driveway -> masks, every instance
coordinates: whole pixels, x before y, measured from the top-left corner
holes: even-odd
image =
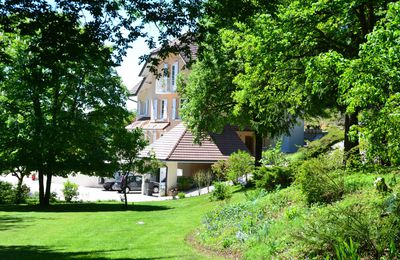
[[[101,188],[95,188],[91,187],[79,186],[78,190],[79,192],[78,201],[120,201],[123,199],[123,195],[115,191],[106,191]],[[136,192],[127,194],[128,202],[137,202],[156,201],[169,200],[174,198],[169,196],[165,197],[151,196],[146,196]],[[30,189],[32,193],[39,191],[39,185],[37,180],[34,181],[30,178],[24,178],[24,182]],[[56,192],[59,199],[63,199],[63,195],[62,190],[64,185],[60,183],[52,183],[51,188],[51,192]],[[0,180],[9,182],[15,185],[17,184],[17,178],[11,175],[6,176],[0,176]]]

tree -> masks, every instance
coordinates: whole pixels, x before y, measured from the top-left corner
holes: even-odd
[[[205,8],[205,14],[199,21],[200,44],[203,51],[199,56],[199,62],[193,68],[193,72],[181,89],[182,94],[187,100],[182,118],[188,122],[189,128],[197,135],[211,131],[220,130],[222,124],[230,123],[242,126],[249,126],[259,133],[268,133],[273,136],[286,132],[295,124],[298,117],[319,115],[327,108],[334,108],[346,114],[345,127],[345,151],[349,152],[358,146],[358,138],[350,139],[350,127],[358,124],[358,110],[348,110],[342,96],[353,86],[339,84],[345,68],[354,60],[359,58],[360,45],[366,42],[366,35],[372,32],[376,25],[383,17],[389,1],[317,1],[279,1],[270,3],[261,1],[251,1],[258,9],[240,14],[234,11],[226,12],[227,4],[224,0],[206,1],[217,8],[209,12]],[[200,100],[207,100],[206,104],[200,104]],[[256,153],[256,161],[261,158]],[[239,1],[245,4],[249,1]]]
[[[143,134],[141,129],[137,128],[131,131],[127,131],[126,129],[121,129],[115,132],[113,136],[113,142],[112,146],[114,150],[112,154],[115,155],[114,162],[116,162],[116,169],[122,173],[124,177],[121,186],[124,196],[125,209],[128,207],[127,201],[126,188],[128,184],[127,181],[129,173],[141,173],[139,174],[149,173],[153,174],[155,170],[164,166],[160,161],[156,159],[154,154],[149,154],[149,156],[145,158],[138,157],[141,150],[143,150],[148,143],[144,138]]]
[[[18,168],[25,172],[38,171],[40,205],[49,205],[50,188],[52,176],[57,175],[63,176],[72,172],[80,172],[86,174],[108,174],[118,165],[112,161],[112,134],[125,126],[128,115],[124,108],[127,92],[116,75],[114,68],[122,59],[131,42],[140,36],[146,37],[150,46],[154,48],[154,39],[142,31],[144,23],[154,22],[163,30],[158,40],[164,44],[163,53],[169,50],[182,51],[167,44],[169,36],[177,35],[181,30],[181,25],[196,17],[197,9],[192,1],[155,2],[151,1],[90,1],[60,0],[55,1],[39,0],[35,1],[0,1],[0,8],[0,111],[2,112],[0,125],[1,139],[1,172],[13,171]],[[173,8],[176,12],[172,17],[169,11]],[[185,42],[185,37],[180,37],[181,42]],[[47,177],[45,188],[43,178]],[[191,38],[191,34],[186,34],[186,38]]]
[[[114,70],[115,63],[111,59],[112,51],[98,40],[88,28],[83,28],[76,17],[47,9],[46,13],[38,13],[36,18],[13,21],[13,27],[2,26],[2,42],[9,42],[9,46],[3,46],[3,52],[8,60],[1,64],[4,79],[0,85],[0,105],[4,119],[0,126],[2,151],[10,152],[10,156],[3,154],[8,162],[2,170],[20,167],[27,171],[37,171],[39,176],[39,196],[41,205],[48,205],[49,201],[52,176],[64,176],[72,172],[105,174],[111,170],[110,137],[113,132],[125,126],[128,113],[124,108],[127,92]],[[46,186],[44,186],[44,176],[46,176]]]
[[[245,176],[246,180],[246,185],[248,182],[248,174],[251,174],[254,170],[254,158],[248,153],[243,151],[239,151],[230,155],[227,162],[228,166],[227,173],[229,179],[235,183],[237,183],[239,178],[243,176]]]
[[[353,128],[353,134],[359,132],[364,142],[364,148],[366,159],[370,162],[378,162],[384,165],[400,165],[399,149],[400,135],[398,128],[400,121],[400,112],[399,108],[400,102],[400,74],[398,68],[400,64],[400,49],[399,45],[400,37],[400,18],[399,16],[400,6],[399,2],[389,5],[386,17],[378,22],[372,33],[368,34],[366,43],[361,46],[360,51],[359,58],[351,61],[345,69],[340,81],[341,88],[350,88],[343,98],[349,112],[360,111],[359,118],[361,123]]]

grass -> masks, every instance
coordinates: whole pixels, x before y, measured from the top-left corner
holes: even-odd
[[[185,237],[200,225],[201,217],[207,212],[218,206],[219,202],[210,202],[207,195],[179,200],[158,202],[138,203],[129,206],[129,210],[123,210],[122,204],[112,203],[58,204],[42,210],[34,206],[0,206],[0,259],[209,259],[211,256],[203,255],[185,242]],[[243,194],[239,193],[234,196],[235,201]]]

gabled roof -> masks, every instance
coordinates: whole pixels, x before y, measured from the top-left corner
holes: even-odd
[[[140,89],[145,81],[146,78],[144,77],[130,90],[132,91],[130,91],[132,95],[137,96],[138,93]]]
[[[174,127],[174,128],[167,132],[161,137],[145,148],[139,155],[139,157],[148,157],[151,152],[154,152],[157,159],[162,160],[167,160],[173,151],[180,140],[182,136],[186,131],[186,129],[183,125],[182,123]]]
[[[148,146],[140,153],[140,157],[146,157],[152,151],[154,152],[157,159],[165,161],[187,161],[212,162],[226,159],[233,153],[239,150],[248,151],[247,148],[236,133],[232,127],[225,127],[224,131],[220,134],[212,134],[207,138],[202,140],[201,145],[195,144],[193,136],[182,123],[179,124],[154,142]]]

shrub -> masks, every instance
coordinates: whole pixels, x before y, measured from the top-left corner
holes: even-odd
[[[64,187],[62,191],[64,195],[65,200],[66,202],[70,202],[73,200],[71,199],[77,198],[79,194],[78,189],[78,185],[74,183],[73,183],[68,180],[68,181],[64,183]]]
[[[258,168],[255,172],[255,176],[254,176],[257,188],[263,188],[269,191],[275,190],[277,187],[284,188],[290,186],[294,178],[292,169],[289,167],[281,167],[277,166],[273,167],[267,167],[263,166]]]
[[[400,201],[394,194],[383,199],[375,193],[366,193],[353,195],[338,203],[322,208],[314,208],[313,212],[307,217],[308,221],[298,231],[294,232],[294,236],[301,247],[305,258],[313,258],[316,256],[323,256],[338,257],[338,259],[359,259],[358,257],[369,259],[382,259],[381,256],[388,256],[384,259],[397,259],[399,247],[398,241],[400,234],[399,211]]]
[[[205,182],[205,176],[206,174],[204,170],[199,170],[194,174],[193,179],[195,184],[198,189],[198,194],[200,195],[201,188],[202,188]]]
[[[265,166],[270,165],[279,166],[283,166],[287,164],[288,162],[285,156],[285,155],[281,150],[282,141],[279,141],[275,146],[275,147],[269,149],[263,152],[262,155],[261,164],[263,164]]]
[[[15,198],[13,187],[11,183],[0,181],[0,204],[10,204],[14,202]]]
[[[179,176],[177,180],[178,190],[187,190],[193,187],[194,183],[193,178],[189,176]]]
[[[228,164],[226,160],[220,160],[216,162],[211,166],[211,168],[213,173],[217,180],[218,181],[225,181],[227,176],[226,176],[228,169]]]
[[[14,191],[15,195],[14,202],[17,204],[21,203],[25,203],[29,197],[30,189],[27,185],[23,184],[22,183],[21,187],[17,187]]]
[[[211,200],[224,200],[229,199],[232,197],[232,193],[231,188],[228,184],[221,182],[214,182],[214,189],[210,197]]]
[[[251,202],[241,202],[243,203],[231,204],[226,204],[206,214],[202,221],[201,231],[199,234],[202,242],[215,247],[221,247],[217,249],[232,249],[239,248],[248,242],[255,239],[259,229],[258,222],[264,217],[262,208]]]
[[[344,131],[337,127],[332,127],[328,129],[328,134],[327,134],[323,137],[322,138],[308,143],[306,147],[299,148],[299,152],[304,153],[306,158],[315,158],[331,150],[333,145],[343,140],[344,140]]]
[[[256,189],[254,190],[253,190],[245,192],[245,196],[247,201],[253,201],[253,202],[261,198],[266,196],[268,194],[265,189]]]
[[[242,176],[246,175],[246,183],[247,181],[248,174],[252,173],[254,169],[254,158],[248,153],[243,151],[239,151],[230,155],[227,162],[228,164],[228,179],[234,182],[234,183],[238,183],[238,179]]]
[[[341,198],[344,192],[344,180],[343,178],[344,172],[339,169],[342,167],[341,160],[341,156],[338,156],[339,151],[330,155],[322,156],[305,161],[300,167],[297,174],[296,179],[303,193],[306,197],[306,199],[309,204],[318,203],[331,203]]]
[[[177,195],[179,199],[181,199],[185,198],[186,194],[183,192],[179,192]]]

